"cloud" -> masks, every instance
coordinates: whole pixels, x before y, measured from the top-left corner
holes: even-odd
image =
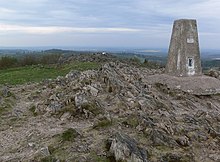
[[[220,35],[220,16],[220,0],[183,0],[179,1],[173,0],[125,0],[121,1],[115,0],[61,0],[14,0],[6,1],[0,0],[1,4],[0,11],[0,34],[3,35],[21,33],[27,34],[48,36],[48,41],[52,34],[72,34],[77,33],[82,35],[78,36],[86,40],[86,34],[89,35],[90,33],[95,34],[101,40],[102,37],[110,42],[109,35],[114,32],[119,37],[124,37],[124,43],[128,42],[128,46],[132,45],[127,38],[133,39],[142,38],[150,44],[153,37],[164,40],[163,44],[169,44],[165,40],[169,40],[172,26],[173,20],[183,18],[194,18],[198,20],[199,33],[202,39],[207,39],[205,41],[213,39],[217,40],[216,35]],[[15,36],[13,37],[19,41],[23,41],[19,37]],[[111,40],[117,43],[117,39]],[[216,44],[217,47],[220,41],[220,40]]]
[[[42,27],[38,26],[22,26],[16,25],[0,24],[0,31],[3,32],[16,32],[30,34],[49,34],[64,33],[68,32],[81,33],[121,33],[125,32],[126,33],[135,32],[139,32],[143,31],[141,29],[123,28],[116,28],[118,27],[112,28],[86,28],[68,27],[50,26],[46,26]]]
[[[16,11],[11,9],[0,7],[0,14],[9,14],[16,13]]]

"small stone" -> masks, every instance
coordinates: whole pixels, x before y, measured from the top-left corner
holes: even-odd
[[[97,96],[99,91],[95,88],[91,86],[88,86],[90,90],[90,92],[93,96]]]
[[[65,78],[73,80],[79,77],[80,73],[79,71],[74,70],[70,72],[65,76]]]
[[[212,107],[213,107],[211,102],[207,102],[207,105],[210,110]]]
[[[75,105],[77,108],[81,107],[81,105],[88,103],[88,102],[85,97],[86,96],[84,96],[80,94],[79,94],[75,96]]]
[[[129,91],[127,93],[128,97],[134,99],[135,98],[133,94]]]
[[[6,86],[5,85],[2,89],[2,93],[3,97],[8,97],[10,94],[9,88]]]
[[[32,143],[28,143],[29,147],[35,147],[35,143],[31,142]]]
[[[188,137],[184,136],[185,137],[179,137],[176,141],[179,145],[184,146],[189,146],[190,143]]]
[[[48,147],[47,146],[42,148],[41,147],[40,151],[43,156],[49,156],[50,154]]]
[[[70,118],[71,116],[72,115],[68,112],[65,112],[60,118],[61,121],[64,121]]]

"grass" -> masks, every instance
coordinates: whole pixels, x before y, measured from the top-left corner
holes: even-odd
[[[12,85],[23,84],[29,82],[39,82],[46,79],[54,79],[58,76],[65,76],[68,72],[72,70],[76,70],[83,71],[91,69],[96,69],[100,66],[99,65],[98,63],[90,62],[73,62],[75,63],[67,64],[66,64],[60,67],[52,66],[35,66],[28,66],[22,67],[12,68],[1,70],[0,71],[0,84],[8,84]]]
[[[82,109],[84,109],[92,113],[96,116],[104,112],[103,111],[103,110],[94,103],[86,103],[81,105]]]
[[[139,124],[138,117],[135,115],[130,115],[124,122],[123,120],[123,124],[127,125],[133,128],[136,128]]]
[[[29,108],[29,111],[32,112],[33,116],[37,116],[38,115],[36,111],[36,106],[31,106],[33,107]]]
[[[40,162],[56,162],[57,160],[57,159],[50,155],[50,156],[45,157],[40,160]]]
[[[96,155],[97,154],[93,152],[89,154],[91,155],[90,156],[92,159],[93,160],[96,162],[112,162],[108,159],[106,158],[108,157],[104,157]]]
[[[75,129],[71,128],[68,129],[62,133],[61,137],[62,139],[62,141],[74,141],[74,140],[79,134]]]
[[[97,123],[93,126],[93,129],[97,129],[110,127],[112,125],[112,121],[110,121],[107,119],[103,119]]]

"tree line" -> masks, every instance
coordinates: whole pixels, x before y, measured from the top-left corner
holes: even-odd
[[[54,64],[58,63],[59,59],[61,55],[62,54],[44,54],[40,55],[34,54],[27,54],[19,57],[12,56],[8,55],[2,56],[0,59],[0,69],[5,69],[9,68],[25,66],[34,65],[39,65],[37,64],[46,65]]]

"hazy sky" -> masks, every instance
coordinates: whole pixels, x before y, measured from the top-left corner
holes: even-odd
[[[173,21],[176,19],[186,18],[197,19],[201,48],[219,48],[220,40],[220,0],[183,0],[179,1],[175,0],[0,0],[0,47],[11,46],[85,46],[90,47],[94,46],[103,47],[130,47],[139,48],[137,47],[153,48],[158,47],[167,48],[169,44]]]

